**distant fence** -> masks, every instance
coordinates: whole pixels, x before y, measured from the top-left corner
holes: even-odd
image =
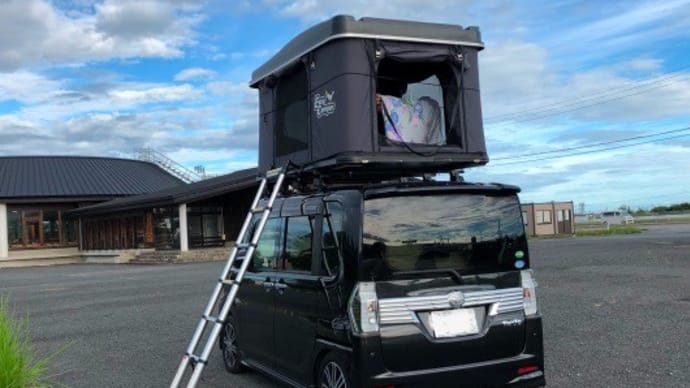
[[[686,212],[682,213],[664,214],[651,215],[639,216],[635,216],[635,223],[648,224],[673,223],[690,223],[690,212]]]
[[[675,212],[673,213],[657,214],[633,216],[634,218],[634,224],[658,224],[681,223],[690,223],[690,212]],[[585,221],[578,221],[576,218],[576,229],[582,230],[585,229],[596,229],[605,228],[606,226],[601,219],[589,219]]]

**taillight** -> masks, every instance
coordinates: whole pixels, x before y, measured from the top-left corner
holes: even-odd
[[[539,367],[534,365],[529,365],[531,366],[527,366],[519,367],[517,370],[518,375],[523,375],[529,373],[534,372],[539,370]]]
[[[521,273],[521,280],[523,291],[524,311],[526,316],[534,315],[538,312],[536,292],[537,283],[534,277],[532,270],[522,270]]]
[[[375,335],[379,333],[379,322],[378,301],[374,282],[360,282],[355,287],[349,301],[348,308],[351,324],[354,334],[364,336],[371,335]]]

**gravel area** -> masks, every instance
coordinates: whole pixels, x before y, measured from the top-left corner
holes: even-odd
[[[547,383],[553,387],[690,387],[690,225],[659,225],[637,235],[537,240],[530,242],[532,262],[539,284],[538,296],[544,320]],[[75,265],[0,270],[0,294],[9,295],[19,314],[29,313],[36,351],[43,354],[62,349],[54,364],[56,382],[74,387],[159,387],[168,385],[217,276],[224,264],[216,263],[150,266],[116,265]],[[206,369],[204,387],[275,387],[277,382],[257,373],[229,376],[222,367],[220,352],[216,351]]]

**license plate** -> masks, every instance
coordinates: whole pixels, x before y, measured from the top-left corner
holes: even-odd
[[[479,326],[477,320],[477,315],[474,309],[455,309],[451,310],[435,311],[430,313],[429,323],[433,331],[434,337],[441,338],[454,337],[479,333]]]

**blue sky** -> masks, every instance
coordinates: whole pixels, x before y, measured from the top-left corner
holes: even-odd
[[[480,54],[482,98],[487,142],[492,163],[466,172],[469,180],[509,182],[523,187],[522,201],[572,201],[585,204],[587,210],[612,209],[624,204],[635,207],[690,201],[690,128],[690,88],[690,1],[448,1],[348,1],[247,1],[76,1],[0,0],[0,155],[67,154],[131,157],[135,148],[151,146],[187,166],[204,165],[209,172],[222,173],[257,164],[257,94],[247,86],[252,71],[304,28],[335,14],[397,18],[480,26],[486,47]]]

